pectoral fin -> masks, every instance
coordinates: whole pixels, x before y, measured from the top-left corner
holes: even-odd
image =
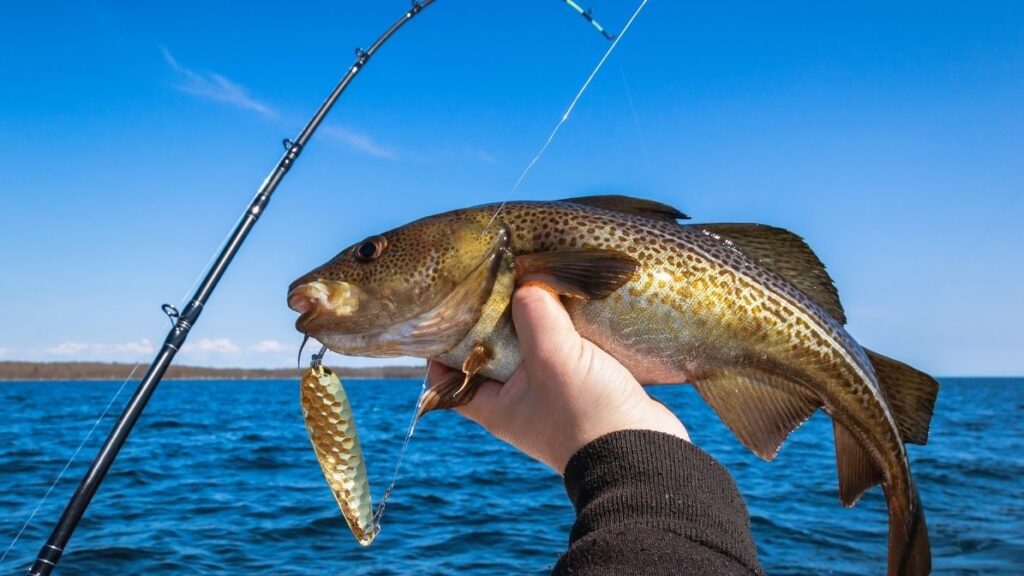
[[[605,209],[657,219],[667,220],[674,222],[679,219],[689,219],[690,217],[671,206],[653,201],[621,195],[596,195],[563,199],[562,202],[566,202],[597,207]]]
[[[462,370],[465,375],[464,381],[461,387],[455,391],[454,395],[459,395],[469,384],[472,377],[489,363],[493,356],[488,347],[482,343],[476,343],[467,355],[463,363]]]
[[[742,443],[762,459],[770,461],[775,457],[782,443],[790,433],[808,419],[820,404],[818,400],[790,381],[775,375],[755,370],[745,371],[725,371],[694,381],[695,387]]]
[[[482,343],[476,343],[467,355],[463,363],[462,370],[468,377],[474,375],[488,363],[492,359],[492,355],[489,349]]]
[[[544,252],[521,255],[515,258],[513,266],[517,286],[532,283],[541,283],[560,295],[586,299],[598,299],[606,297],[631,279],[639,266],[639,261],[619,251],[594,249],[576,249],[571,250]]]
[[[903,441],[922,445],[927,443],[931,417],[940,384],[932,377],[905,364],[872,351],[865,350],[875,369],[877,378],[892,412]]]
[[[851,435],[847,428],[837,421],[833,421],[840,499],[843,505],[847,507],[853,506],[866,490],[881,481],[882,475],[860,443]]]
[[[836,288],[824,265],[801,237],[785,229],[757,224],[731,224],[703,224],[694,226],[732,242],[738,250],[756,262],[778,274],[801,291],[842,324],[846,324],[846,317]]]
[[[454,372],[437,384],[431,386],[425,393],[418,412],[417,417],[421,417],[427,413],[436,410],[455,408],[469,403],[477,392],[481,384],[488,379],[480,374],[466,375],[460,372]]]

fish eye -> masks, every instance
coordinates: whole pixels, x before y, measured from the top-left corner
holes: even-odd
[[[387,246],[387,242],[384,237],[379,235],[368,238],[354,248],[353,254],[356,260],[362,262],[369,262],[376,259],[381,255]]]

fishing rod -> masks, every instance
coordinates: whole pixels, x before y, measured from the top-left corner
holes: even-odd
[[[348,69],[340,81],[294,140],[284,139],[285,153],[265,179],[187,305],[181,313],[170,304],[163,307],[173,324],[161,348],[65,508],[61,516],[28,572],[29,576],[47,576],[56,567],[74,531],[120,450],[175,356],[185,342],[191,329],[196,323],[206,303],[247,236],[266,208],[273,193],[298,158],[307,143],[341,95],[380,47],[405,24],[434,2],[434,0],[413,0],[410,8],[367,49],[356,49],[356,60]]]
[[[28,576],[47,576],[52,572],[61,558],[71,537],[127,438],[174,358],[198,320],[203,308],[247,236],[265,210],[273,193],[286,175],[338,99],[381,46],[401,28],[436,0],[412,0],[410,8],[367,49],[356,49],[356,59],[296,138],[284,140],[285,153],[264,180],[184,309],[180,312],[171,304],[164,304],[162,308],[173,324],[163,344],[75,491],[28,572]],[[573,0],[564,0],[608,40],[615,41],[617,37],[607,32],[592,16],[590,10],[584,10]]]

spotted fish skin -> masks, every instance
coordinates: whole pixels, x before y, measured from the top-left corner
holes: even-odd
[[[516,283],[568,279],[563,301],[579,332],[622,362],[642,384],[692,382],[741,440],[763,458],[771,459],[787,433],[821,407],[834,419],[842,501],[849,506],[873,483],[882,483],[890,510],[889,574],[923,574],[930,571],[930,554],[924,518],[900,430],[912,426],[898,421],[892,406],[922,414],[925,437],[937,387],[932,378],[894,361],[885,365],[912,389],[922,388],[920,397],[902,399],[908,392],[881,384],[875,364],[890,360],[865,350],[844,330],[845,317],[827,273],[800,238],[782,230],[752,225],[678,224],[681,213],[663,205],[635,199],[612,197],[487,205],[431,216],[381,235],[397,240],[371,262],[353,260],[354,246],[292,284],[288,303],[303,313],[296,327],[342,354],[437,357],[446,364],[504,382],[520,361],[513,326],[508,319],[510,276]],[[366,297],[368,314],[334,314],[308,299],[307,286],[317,281],[340,282]],[[594,277],[623,258],[636,263],[615,289],[596,298],[579,272],[580,261],[595,256]],[[363,281],[372,267],[376,275],[426,278],[414,297]],[[402,334],[432,330],[436,337],[426,346]],[[373,319],[372,309],[390,309],[390,319]],[[461,308],[476,308],[471,318],[452,319]],[[801,259],[781,252],[807,253]],[[781,249],[776,258],[764,249]],[[555,264],[532,265],[542,258]],[[473,253],[475,260],[453,255]],[[622,258],[601,260],[611,253]]]

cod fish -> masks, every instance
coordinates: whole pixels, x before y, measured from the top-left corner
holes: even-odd
[[[821,408],[833,419],[840,502],[851,507],[868,488],[881,483],[889,510],[888,575],[929,574],[931,561],[926,522],[904,443],[926,444],[938,384],[931,376],[860,346],[845,329],[846,318],[834,284],[817,257],[800,237],[780,228],[754,224],[679,224],[687,216],[665,204],[621,196],[592,196],[548,202],[513,202],[462,209],[427,217],[357,243],[294,282],[288,293],[288,305],[300,314],[296,328],[341,354],[376,357],[409,356],[436,359],[463,372],[433,388],[422,410],[454,407],[468,402],[485,378],[506,382],[521,361],[510,313],[510,298],[517,285],[539,282],[560,295],[579,333],[618,359],[642,384],[691,383],[745,446],[765,460],[772,460],[788,434]]]

